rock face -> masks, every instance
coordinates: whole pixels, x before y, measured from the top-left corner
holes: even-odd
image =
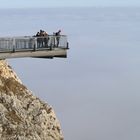
[[[13,71],[6,61],[2,60],[0,60],[0,140],[63,140],[63,137],[61,132],[60,125],[57,119],[53,110],[48,104],[43,102],[38,98],[32,95],[31,91],[30,91],[22,84],[20,80]]]

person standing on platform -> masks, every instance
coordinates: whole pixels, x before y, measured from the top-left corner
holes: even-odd
[[[56,39],[56,47],[60,46],[59,45],[60,40],[60,36],[61,30],[59,30],[59,31],[55,33]]]

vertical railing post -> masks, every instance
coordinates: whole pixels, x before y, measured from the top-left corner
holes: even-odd
[[[16,49],[16,45],[15,38],[13,38],[13,46],[12,50],[14,53]]]
[[[67,41],[67,45],[66,49],[69,49],[69,43]]]
[[[37,38],[34,38],[34,49],[33,47],[34,51],[36,51],[37,47]]]

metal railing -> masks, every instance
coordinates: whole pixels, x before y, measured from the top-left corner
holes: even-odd
[[[49,50],[57,48],[65,49],[69,49],[68,48],[67,36],[63,35],[57,36],[51,35],[47,35],[49,36],[37,37],[26,36],[22,37],[12,37],[8,38],[4,37],[5,38],[0,38],[0,52],[8,52],[23,51],[27,51],[32,50],[34,51],[41,50],[45,49],[43,50],[49,49]]]

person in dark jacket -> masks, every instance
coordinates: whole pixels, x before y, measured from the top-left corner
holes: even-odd
[[[60,40],[60,36],[61,30],[59,30],[59,31],[55,33],[56,39],[56,45],[58,48]]]

